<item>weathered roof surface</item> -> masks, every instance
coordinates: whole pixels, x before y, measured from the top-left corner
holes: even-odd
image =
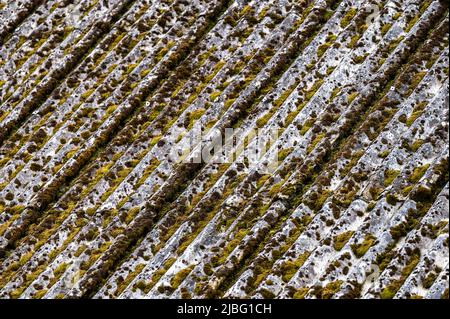
[[[0,1],[0,298],[204,298],[208,297],[297,298],[448,298],[449,280],[448,93],[448,2],[443,0],[193,0],[150,0]],[[229,158],[215,154],[212,161],[191,162],[217,133],[233,127],[235,143],[228,140]],[[250,162],[246,154],[257,146],[258,137],[266,137],[278,133],[264,152]],[[202,142],[188,149],[195,133],[202,131]],[[168,154],[182,154],[184,160],[173,160]]]

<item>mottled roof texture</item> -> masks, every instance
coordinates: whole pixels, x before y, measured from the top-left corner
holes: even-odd
[[[449,281],[448,86],[448,2],[443,0],[103,0],[0,0],[0,298],[448,298]],[[165,154],[188,145],[192,131],[201,128],[205,142],[214,131],[235,128],[235,140],[244,142],[242,147],[232,144],[233,159],[223,162],[171,161]],[[242,153],[255,144],[254,128],[266,135],[276,130],[279,136],[252,166]],[[274,154],[279,159],[271,171],[262,170]],[[195,157],[193,149],[184,158]]]

